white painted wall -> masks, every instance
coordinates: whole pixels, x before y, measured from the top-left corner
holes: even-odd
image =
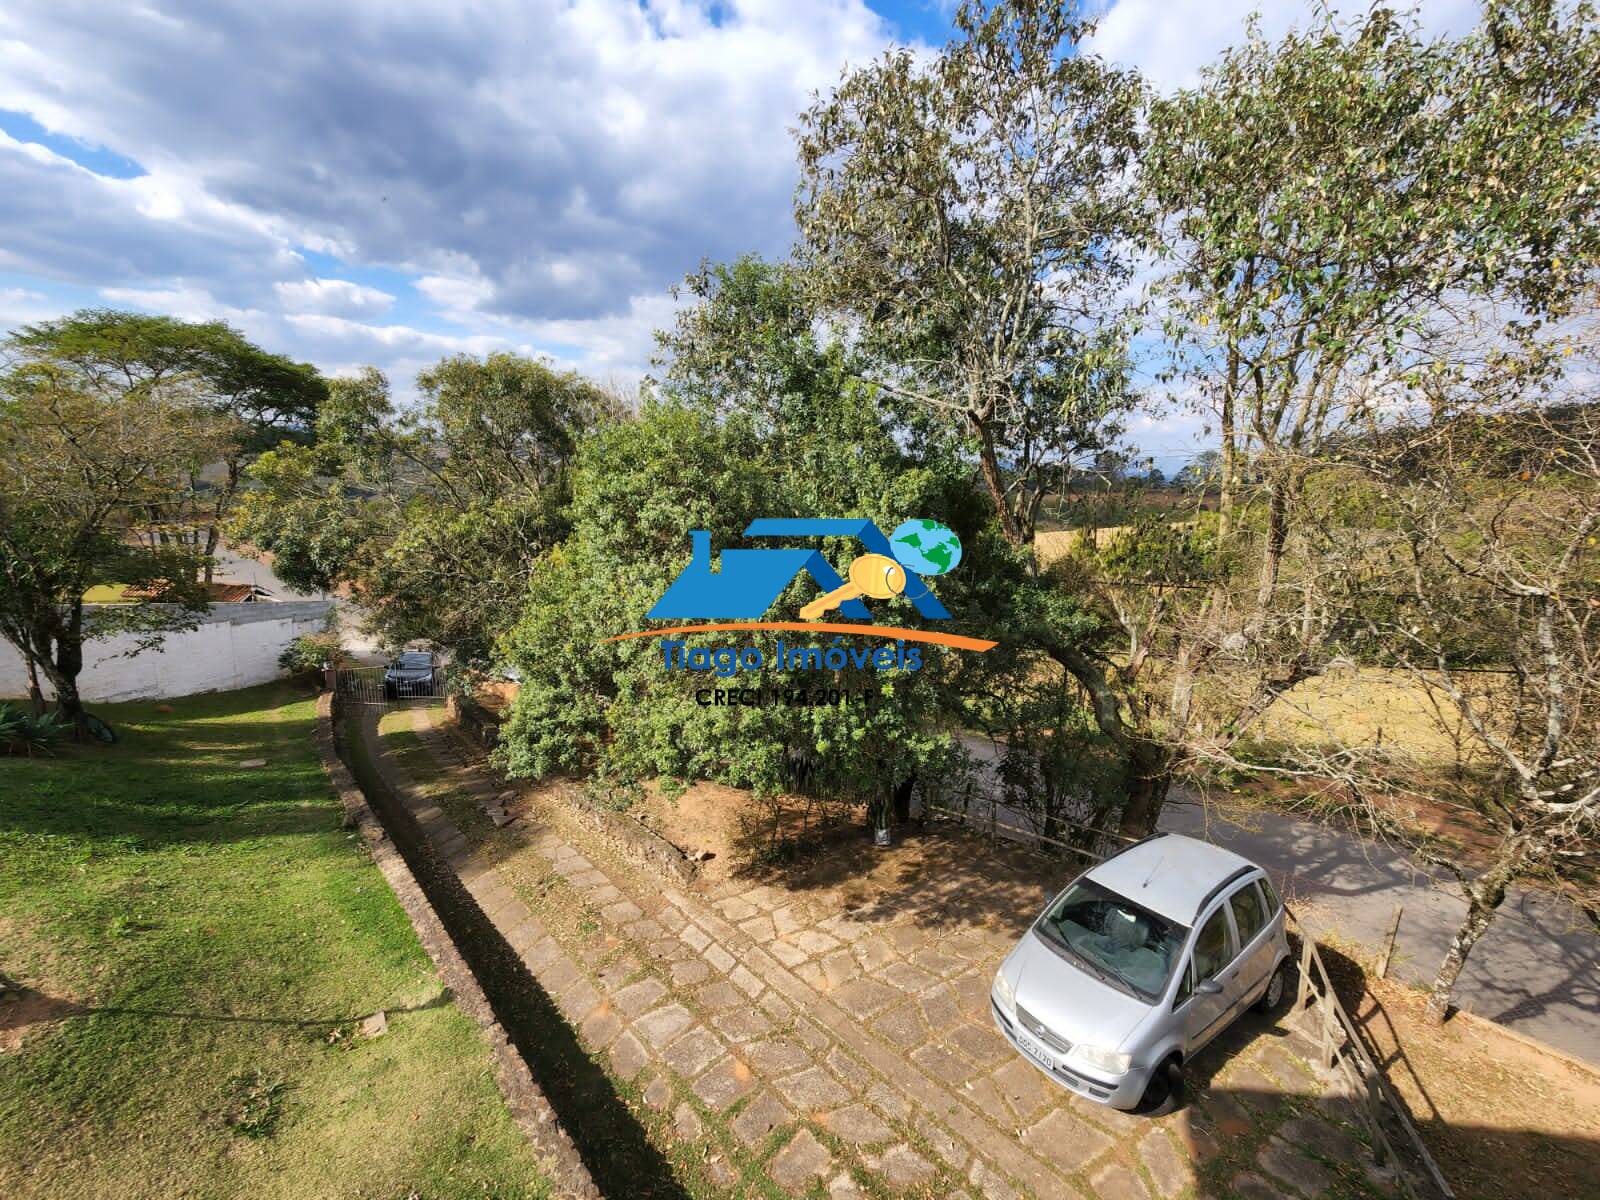
[[[215,604],[196,630],[168,635],[161,647],[128,658],[125,654],[137,641],[128,634],[91,642],[85,646],[85,668],[79,678],[80,691],[85,700],[107,702],[151,698],[168,698],[201,692],[237,689],[279,678],[278,656],[294,637],[323,629],[332,605],[328,600],[281,603]],[[27,671],[21,656],[8,643],[0,642],[0,697],[24,697],[27,693]]]

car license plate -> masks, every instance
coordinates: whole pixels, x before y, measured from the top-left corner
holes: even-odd
[[[1054,1071],[1056,1067],[1055,1059],[1043,1047],[1024,1032],[1018,1031],[1017,1038],[1020,1048],[1030,1057],[1049,1070]]]

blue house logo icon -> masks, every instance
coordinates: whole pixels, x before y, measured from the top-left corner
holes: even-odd
[[[763,616],[796,578],[805,572],[825,594],[839,594],[838,609],[842,616],[865,621],[872,616],[853,584],[859,572],[852,567],[852,584],[847,584],[817,549],[793,548],[724,549],[714,570],[709,531],[691,530],[692,559],[646,616],[653,619],[754,619]],[[845,537],[857,540],[874,563],[881,560],[896,577],[892,591],[908,598],[925,619],[947,619],[951,614],[927,588],[922,575],[951,569],[960,559],[960,545],[951,531],[932,521],[908,522],[896,529],[893,542],[869,519],[764,518],[751,522],[744,530],[745,537]],[[934,530],[939,541],[930,554],[929,539]]]

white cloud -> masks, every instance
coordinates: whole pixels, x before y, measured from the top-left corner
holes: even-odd
[[[306,280],[275,283],[275,290],[282,304],[290,310],[349,317],[376,316],[391,308],[396,298],[391,293],[340,279],[314,278]]]
[[[94,174],[43,148],[0,137],[0,270],[87,287],[197,302],[197,292],[294,340],[273,347],[308,358],[333,332],[327,325],[267,313],[363,320],[392,316],[415,328],[448,321],[513,344],[533,330],[609,369],[642,370],[650,349],[648,321],[665,306],[665,290],[702,259],[787,250],[795,166],[789,127],[814,90],[828,87],[846,62],[872,58],[894,39],[888,26],[859,0],[644,0],[487,0],[482,4],[226,0],[205,5],[75,6],[48,0],[13,0],[0,9],[0,107],[27,112],[51,131],[135,160],[148,174],[128,181]],[[414,277],[415,296],[404,297],[361,281],[371,267]],[[297,247],[339,258],[348,271],[303,262]]]

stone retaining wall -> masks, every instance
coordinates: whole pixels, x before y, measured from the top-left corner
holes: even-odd
[[[625,813],[608,808],[586,793],[582,787],[575,786],[569,789],[573,809],[588,825],[602,834],[631,860],[684,886],[692,884],[698,873],[697,865],[689,860],[680,848]]]
[[[446,711],[448,716],[475,741],[484,747],[492,749],[498,744],[500,723],[496,715],[472,698],[453,693],[446,699]]]
[[[345,826],[359,832],[460,1009],[472,1016],[488,1037],[494,1061],[497,1083],[513,1116],[535,1150],[551,1182],[553,1195],[581,1200],[600,1200],[600,1193],[576,1149],[528,1067],[506,1035],[478,981],[340,755],[335,734],[334,696],[326,691],[319,697],[316,739],[322,763],[345,809]]]

